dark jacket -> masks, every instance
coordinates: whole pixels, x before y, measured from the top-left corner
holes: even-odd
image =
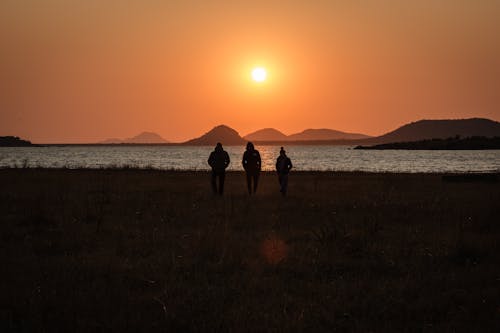
[[[277,159],[276,165],[276,169],[279,174],[288,174],[290,170],[292,167],[292,163],[290,159],[286,156],[279,156]]]
[[[228,153],[221,148],[219,149],[215,149],[210,155],[208,161],[208,163],[211,167],[213,171],[218,172],[224,172],[225,170],[228,166],[230,162],[230,159]]]
[[[255,150],[246,150],[244,153],[242,161],[243,168],[248,172],[257,172],[261,170],[261,159],[259,151],[254,149]]]

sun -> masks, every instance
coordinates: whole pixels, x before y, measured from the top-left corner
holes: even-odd
[[[256,82],[262,82],[266,80],[267,76],[267,72],[265,68],[261,67],[257,67],[253,69],[251,73],[252,79]]]

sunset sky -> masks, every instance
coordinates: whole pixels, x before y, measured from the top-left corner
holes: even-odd
[[[186,1],[148,0],[124,1],[84,0],[1,0],[0,5],[0,135],[15,135],[40,143],[66,142],[71,143],[94,142],[114,137],[127,138],[144,131],[154,131],[170,141],[181,141],[203,134],[219,123],[231,126],[242,135],[266,127],[274,127],[288,134],[308,128],[328,128],[377,136],[413,120],[482,117],[500,121],[500,0],[464,0],[372,1],[368,0],[292,1]],[[267,70],[267,79],[259,83],[252,80],[251,71],[257,65]]]

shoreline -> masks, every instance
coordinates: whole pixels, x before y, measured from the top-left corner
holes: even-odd
[[[40,167],[20,166],[16,167],[4,166],[0,166],[0,172],[5,171],[22,170],[60,172],[66,171],[71,172],[107,172],[112,171],[121,172],[125,171],[134,172],[178,173],[179,174],[204,174],[211,173],[211,170],[193,169],[164,169],[152,167],[123,166],[121,167],[107,167],[85,168],[78,167],[74,168],[68,167]],[[289,174],[308,175],[306,174],[335,175],[399,175],[446,176],[483,175],[487,175],[500,177],[500,170],[489,170],[483,171],[445,172],[441,171],[431,172],[403,172],[381,171],[365,171],[361,170],[355,171],[331,170],[299,170],[293,169]],[[228,170],[225,174],[245,174],[245,170]],[[263,170],[260,174],[265,174],[276,175],[275,171]]]

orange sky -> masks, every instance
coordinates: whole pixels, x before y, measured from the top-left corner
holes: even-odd
[[[227,124],[243,134],[265,127],[274,127],[288,134],[308,128],[325,128],[379,135],[408,122],[423,119],[485,117],[500,121],[500,1],[444,0],[394,1],[249,1],[245,6],[237,1],[207,1],[1,0],[0,5],[0,135],[15,135],[40,143],[69,142],[94,142],[113,137],[126,138],[144,131],[153,131],[172,141],[182,141],[200,135],[219,124]],[[268,80],[263,84],[252,83],[249,72],[257,64],[268,69]]]

